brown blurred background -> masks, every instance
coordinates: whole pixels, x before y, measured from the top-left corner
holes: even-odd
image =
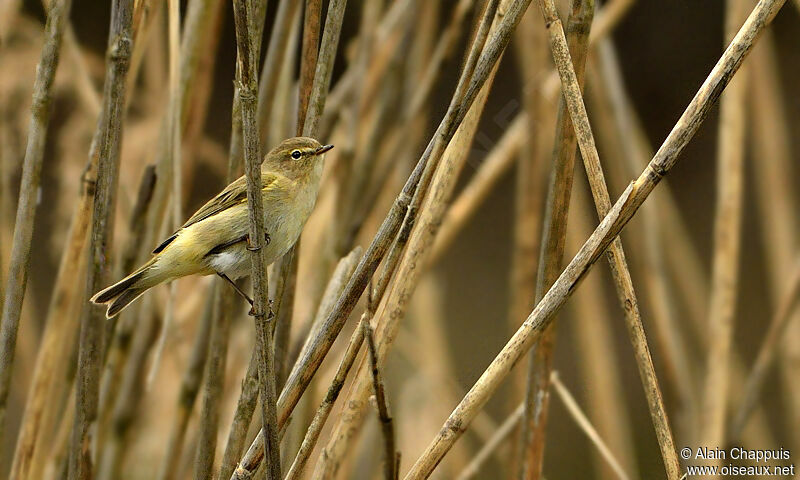
[[[652,145],[658,147],[723,51],[723,1],[670,1],[638,0],[612,34],[621,63],[625,83]],[[439,307],[444,317],[458,385],[467,390],[510,336],[507,313],[515,182],[512,173],[505,176],[432,273],[444,293]],[[71,60],[63,55],[46,153],[41,202],[34,233],[31,273],[27,287],[25,324],[21,327],[8,431],[16,431],[26,384],[62,249],[57,232],[65,232],[71,207],[59,203],[66,189],[76,190],[92,132],[74,112],[80,108],[71,91],[59,83]],[[714,222],[717,113],[716,106],[665,181],[671,188],[706,268],[710,272]],[[197,165],[186,192],[185,212],[191,212],[223,186],[224,164],[229,140],[235,42],[230,3],[226,3],[219,54],[216,64],[203,146],[196,149]],[[769,294],[761,226],[753,197],[752,175],[748,174],[745,189],[741,274],[737,297],[735,328],[736,344],[747,366],[751,364],[775,306]],[[663,469],[633,356],[605,262],[600,262],[590,275],[603,278],[617,348],[616,366],[621,376],[633,426],[638,467],[642,478],[663,478]],[[4,113],[19,127],[11,141],[21,163],[32,80],[41,40],[38,31],[45,19],[40,1],[25,0],[19,32],[0,58],[0,68],[9,107]],[[800,71],[800,14],[790,0],[775,19],[772,27],[792,146],[793,170],[784,174],[800,187],[800,97],[795,93]],[[521,106],[519,71],[515,54],[509,50],[502,61],[461,184],[465,184]],[[592,447],[556,399],[551,401],[544,474],[550,478],[587,478],[593,475]],[[80,46],[85,50],[95,86],[101,88],[103,72],[103,54],[107,40],[110,2],[74,2],[71,19]],[[580,403],[590,393],[576,370],[582,358],[576,351],[570,299],[560,324],[555,367]],[[137,124],[143,110],[167,99],[166,84],[162,98],[132,103],[125,134],[124,145],[122,175],[140,175],[125,162],[137,156],[151,155],[158,125]],[[788,415],[789,392],[781,386],[777,373],[772,373],[766,385],[764,405],[778,445],[789,449],[800,424]],[[466,42],[463,37],[434,93],[427,139],[446,108],[456,80]],[[392,354],[387,375],[390,397],[397,406],[405,394],[400,380],[413,374],[414,367],[402,355]],[[360,2],[353,0],[348,5],[339,51],[357,33]],[[509,404],[507,387],[487,407],[499,423]],[[11,186],[11,198],[16,198],[20,175],[17,163],[2,184]],[[771,159],[756,155],[749,148],[745,167],[749,173]],[[609,189],[614,199],[630,179],[609,177]],[[171,359],[159,375],[180,374],[182,367]],[[577,167],[575,189],[588,189],[581,166]],[[662,374],[659,347],[650,340],[657,371]],[[664,387],[668,412],[675,406],[674,392]],[[6,437],[4,451],[6,468],[14,440]],[[485,467],[480,478],[494,478],[497,465]],[[170,339],[187,352],[190,337]],[[269,2],[266,38],[277,2]],[[346,64],[342,58],[334,72],[334,85]],[[588,211],[575,195],[572,203],[584,213]],[[642,308],[646,328],[650,328],[647,306]],[[628,256],[633,265],[643,260],[634,253]],[[634,267],[634,285],[643,285]],[[455,1],[441,1],[445,12]],[[600,143],[600,157],[604,160],[604,145]],[[137,128],[151,133],[137,136]],[[576,250],[568,245],[567,258]],[[413,454],[402,460],[411,463]]]

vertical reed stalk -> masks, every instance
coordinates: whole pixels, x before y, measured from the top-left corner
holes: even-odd
[[[616,237],[611,244],[608,253],[608,258],[619,299],[625,315],[626,324],[634,351],[640,375],[668,478],[672,480],[677,480],[681,476],[679,463],[666,411],[647,342],[635,293],[620,239]],[[599,218],[605,217],[611,209],[612,205],[583,102],[579,83],[572,66],[566,41],[558,20],[553,0],[544,0],[544,14],[550,30],[554,57],[564,89],[564,96],[577,136],[578,142]]]
[[[395,480],[397,476],[399,453],[395,447],[395,436],[393,420],[389,413],[387,403],[385,389],[377,357],[377,350],[374,338],[374,330],[370,323],[370,316],[362,316],[360,328],[364,331],[363,335],[366,340],[372,380],[375,401],[384,441],[384,476],[385,480]]]
[[[76,283],[71,281],[73,275],[80,275],[84,272],[87,234],[90,221],[89,215],[93,197],[97,157],[93,154],[82,177],[81,190],[73,215],[69,233],[56,278],[56,282],[50,302],[42,341],[40,345],[24,415],[18,437],[9,479],[26,479],[34,464],[42,461],[37,454],[37,445],[40,441],[40,433],[48,431],[47,412],[61,406],[54,399],[55,383],[63,378],[58,375],[59,368],[67,362],[70,349],[62,341],[78,328],[78,318],[70,313],[78,302],[83,303],[83,289],[77,287]]]
[[[273,339],[274,323],[268,300],[268,290],[267,265],[263,250],[265,239],[263,202],[261,187],[259,138],[256,113],[258,85],[257,68],[259,50],[256,42],[255,15],[252,5],[245,0],[238,0],[233,3],[237,42],[238,87],[241,109],[243,144],[250,226],[248,245],[251,254],[254,303],[250,314],[255,318],[256,348],[259,353],[258,370],[263,422],[263,439],[269,456],[267,479],[280,480],[281,472],[276,405]]]
[[[2,317],[0,321],[0,440],[4,438],[7,406],[11,383],[19,324],[25,292],[31,255],[33,230],[38,200],[46,138],[50,119],[53,82],[59,62],[59,56],[62,38],[70,15],[71,0],[54,0],[48,12],[45,28],[45,39],[33,87],[33,96],[23,168],[7,278],[2,305]]]
[[[559,103],[557,128],[555,136],[556,145],[553,151],[553,165],[549,182],[538,265],[538,275],[534,299],[538,303],[558,276],[562,266],[567,223],[573,180],[577,139],[575,129],[568,113],[567,97],[571,92],[566,92]],[[528,363],[528,378],[517,452],[518,466],[517,479],[539,479],[542,470],[549,399],[549,386],[556,332],[551,327],[540,337],[530,355]],[[544,13],[550,44],[556,63],[564,60],[556,56],[557,48],[566,47],[572,51],[561,54],[574,59],[575,82],[581,89],[588,47],[588,39],[594,8],[593,1],[573,0],[567,26],[569,34],[568,45],[556,44],[556,37],[561,28],[560,20],[549,11],[545,12],[545,0],[540,4]]]
[[[738,282],[744,179],[744,164],[747,90],[747,69],[744,69],[731,83],[725,93],[721,96],[717,167],[717,202],[715,210],[714,245],[709,323],[709,347],[707,355],[706,371],[699,438],[702,445],[722,445],[725,439],[725,427],[728,409],[731,354],[733,347],[733,330]],[[725,39],[732,38],[746,11],[746,2],[742,0],[728,0],[726,4]]]
[[[132,46],[131,26],[132,22],[133,0],[117,0],[112,5],[112,14],[108,48],[107,69],[103,99],[102,121],[98,125],[98,150],[99,154],[97,182],[89,247],[90,262],[87,273],[86,292],[92,294],[103,285],[109,265],[107,260],[112,239],[120,150],[122,138],[122,123],[125,112],[126,77],[131,56]],[[76,412],[69,457],[69,479],[74,480],[92,477],[90,428],[97,418],[98,391],[103,348],[103,328],[104,316],[102,310],[92,305],[87,300],[81,317],[76,396]]]
[[[302,133],[312,88],[314,80],[317,61],[319,54],[321,12],[322,0],[305,0],[305,6],[303,26],[303,34],[301,48],[300,76],[299,81],[298,99],[297,134]]]

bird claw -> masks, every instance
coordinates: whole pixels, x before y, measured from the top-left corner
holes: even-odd
[[[267,320],[271,320],[276,317],[275,316],[275,315],[272,308],[273,304],[274,303],[272,299],[268,299],[268,305]],[[248,313],[248,315],[255,317],[257,315],[254,309],[254,305],[251,304],[251,308]]]
[[[250,242],[250,237],[248,236],[246,249],[249,251],[256,251],[260,250],[263,246],[253,246]],[[271,238],[269,234],[265,232],[264,236],[265,236],[265,246],[269,245],[271,241]]]

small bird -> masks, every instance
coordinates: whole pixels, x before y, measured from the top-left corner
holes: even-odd
[[[153,250],[154,255],[148,262],[120,281],[95,294],[91,299],[92,303],[108,305],[106,316],[111,319],[149,289],[159,284],[192,274],[208,275],[216,274],[226,280],[252,305],[252,301],[232,280],[249,274],[251,270],[250,254],[247,249],[249,242],[249,224],[246,178],[241,176],[191,216],[185,224]],[[315,204],[322,174],[324,153],[332,149],[334,145],[323,145],[315,139],[307,137],[296,137],[285,140],[267,154],[261,168],[261,190],[264,209],[265,243],[263,252],[269,264],[284,255],[297,240]]]

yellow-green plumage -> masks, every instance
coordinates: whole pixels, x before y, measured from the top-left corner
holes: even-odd
[[[246,247],[249,224],[245,177],[240,177],[202,207],[177,231],[154,250],[154,255],[147,263],[119,282],[97,293],[91,300],[96,303],[108,304],[107,317],[113,317],[144,292],[156,285],[181,277],[194,274],[206,275],[220,273],[234,279],[250,274],[250,257]],[[265,231],[270,238],[263,250],[269,264],[281,257],[296,241],[315,204],[322,172],[322,156],[332,146],[323,146],[315,140],[307,137],[296,137],[284,141],[267,155],[262,166],[261,176]]]

